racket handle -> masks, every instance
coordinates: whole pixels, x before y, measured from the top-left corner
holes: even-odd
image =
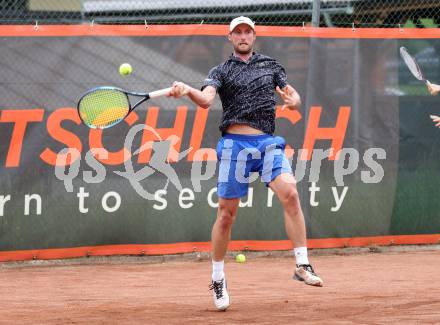
[[[154,91],[149,93],[149,98],[154,98],[162,96],[169,94],[172,88],[170,86],[169,88],[165,88],[160,90]]]

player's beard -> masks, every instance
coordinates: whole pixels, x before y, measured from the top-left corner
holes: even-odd
[[[240,48],[240,45],[238,45],[234,48],[235,52],[239,54],[244,55],[251,53],[253,49],[252,46],[252,44],[251,44],[246,47],[242,48]]]

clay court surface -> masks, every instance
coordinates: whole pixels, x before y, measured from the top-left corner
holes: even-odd
[[[291,279],[293,271],[293,258],[283,257],[261,257],[249,258],[245,264],[238,264],[231,260],[227,261],[226,268],[233,305],[225,312],[218,312],[213,308],[211,294],[208,290],[211,268],[210,261],[206,259],[200,261],[176,259],[164,262],[125,262],[48,265],[42,266],[0,263],[0,289],[1,295],[0,324],[274,324],[440,324],[440,251],[429,251],[374,253],[351,255],[312,256],[314,267],[325,282],[325,286],[321,288],[307,286]]]

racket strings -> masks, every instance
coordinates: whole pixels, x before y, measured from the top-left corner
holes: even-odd
[[[405,57],[405,59],[404,59],[407,65],[410,70],[415,76],[419,77],[420,73],[420,72],[417,65],[415,63],[411,58]]]
[[[423,79],[423,76],[421,71],[417,63],[413,57],[403,48],[401,48],[400,52],[403,59],[411,73],[418,79],[421,80]]]
[[[116,89],[98,89],[88,94],[82,98],[79,104],[79,113],[84,123],[93,128],[105,128],[115,124],[123,120],[128,113],[130,108],[129,100],[126,94]]]

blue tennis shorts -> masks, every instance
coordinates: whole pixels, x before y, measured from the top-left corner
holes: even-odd
[[[266,186],[278,176],[283,173],[288,173],[292,174],[292,169],[284,153],[285,145],[285,140],[281,137],[264,134],[250,135],[230,134],[226,133],[219,141],[217,145],[217,155],[219,170],[217,189],[218,196],[222,198],[238,198],[248,194],[249,177],[251,172],[258,172]]]

